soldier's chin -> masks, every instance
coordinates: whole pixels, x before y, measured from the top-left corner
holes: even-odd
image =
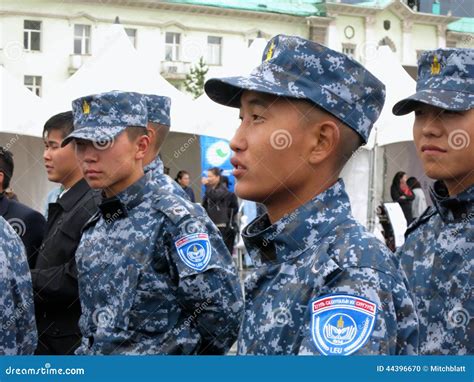
[[[92,179],[85,177],[86,181],[91,189],[103,189],[107,187],[107,186],[103,181],[96,179]]]
[[[245,200],[258,202],[260,203],[266,199],[265,195],[261,196],[261,191],[258,184],[252,184],[252,182],[247,182],[244,180],[240,180],[236,182],[234,190],[235,194],[240,198]]]

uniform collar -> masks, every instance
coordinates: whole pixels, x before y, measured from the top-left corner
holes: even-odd
[[[464,219],[468,219],[474,215],[474,185],[472,185],[462,192],[454,196],[444,195],[436,191],[436,185],[430,189],[430,195],[436,209],[445,223],[462,221]]]
[[[120,193],[115,196],[108,198],[104,198],[102,202],[99,206],[102,215],[106,221],[113,221],[128,216],[128,211],[129,211],[142,202],[147,191],[147,184],[150,179],[150,174],[146,174],[137,181]]]
[[[64,211],[68,211],[72,209],[83,196],[85,194],[91,189],[84,178],[83,178],[77,182],[65,193],[56,201],[61,206]]]
[[[146,166],[144,168],[144,172],[147,173],[150,171],[157,173],[163,174],[164,172],[164,166],[162,161],[159,156],[156,156],[154,160]]]
[[[298,256],[310,247],[318,247],[320,239],[324,237],[339,224],[350,218],[351,214],[349,199],[346,192],[343,180],[339,179],[334,185],[315,197],[309,202],[286,215],[271,225],[267,214],[260,216],[247,226],[242,234],[243,239],[249,253],[258,265],[264,262],[281,263]]]

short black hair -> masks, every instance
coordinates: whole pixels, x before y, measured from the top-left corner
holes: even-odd
[[[2,188],[3,190],[7,189],[10,185],[10,181],[13,175],[14,167],[13,154],[5,148],[0,146],[0,172],[4,173]]]
[[[66,111],[68,112],[63,112],[55,115],[48,120],[45,124],[43,130],[43,138],[46,138],[47,134],[54,130],[61,130],[62,138],[66,138],[68,135],[74,131],[73,116],[72,111]]]

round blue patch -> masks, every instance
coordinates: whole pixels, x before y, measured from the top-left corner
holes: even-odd
[[[211,258],[211,246],[207,233],[196,233],[194,234],[186,235],[175,242],[175,246],[182,261],[189,267],[197,271],[203,271],[207,266]]]
[[[311,335],[314,343],[319,351],[324,355],[349,355],[360,349],[367,341],[373,330],[378,306],[374,303],[361,297],[348,295],[330,295],[311,301]]]

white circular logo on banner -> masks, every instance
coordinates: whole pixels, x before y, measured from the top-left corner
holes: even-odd
[[[210,145],[206,152],[206,158],[209,164],[214,167],[218,167],[222,165],[231,155],[231,151],[229,145],[226,141],[221,140]]]

